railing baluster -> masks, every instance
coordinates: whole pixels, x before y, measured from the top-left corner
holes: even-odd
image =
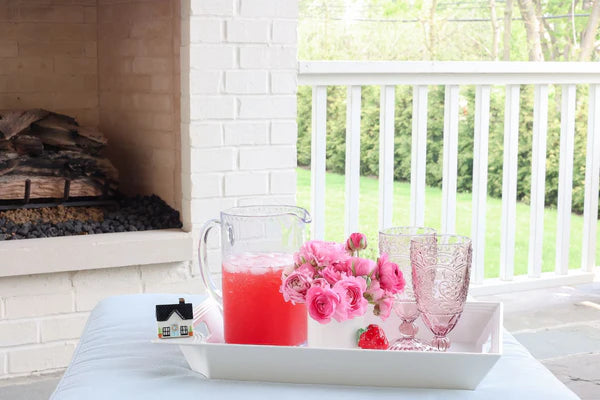
[[[445,90],[444,115],[443,150],[443,171],[442,194],[442,232],[447,233],[455,233],[456,211],[457,171],[458,141],[458,114],[459,86],[455,85],[446,85]]]
[[[512,280],[514,273],[514,266],[516,211],[516,203],[518,148],[519,113],[520,89],[520,85],[507,85],[505,99],[504,142],[503,175],[502,204],[501,233],[500,272],[500,278],[503,280]]]
[[[536,85],[534,97],[534,113],[532,147],[532,166],[531,189],[530,214],[530,231],[528,261],[528,273],[530,277],[540,277],[542,268],[542,259],[544,227],[545,185],[546,146],[548,115],[548,85]]]
[[[472,225],[471,232],[473,251],[472,268],[471,279],[474,284],[479,284],[483,282],[484,276],[486,215],[488,160],[489,113],[491,87],[487,85],[476,86],[475,111],[474,142],[473,171],[472,212]]]
[[[589,86],[589,98],[587,144],[585,186],[584,215],[584,222],[582,252],[582,262],[581,267],[584,272],[593,272],[596,265],[596,244],[598,212],[598,200],[600,168],[600,85],[595,84]]]
[[[564,275],[568,274],[569,258],[570,226],[572,191],[574,140],[575,125],[576,85],[562,85],[561,104],[561,122],[560,145],[559,178],[557,208],[558,217],[557,222],[556,253],[555,270],[557,274]]]
[[[380,230],[392,226],[393,210],[394,162],[395,100],[395,86],[381,86],[380,109],[380,129],[379,152],[379,223]]]
[[[345,178],[345,226],[346,236],[358,230],[359,204],[360,180],[360,140],[361,106],[361,86],[349,86],[347,92],[346,139]]]
[[[427,120],[427,105],[428,87],[424,85],[416,85],[413,87],[412,118],[412,137],[411,160],[411,225],[416,226],[424,226],[425,202],[425,184],[426,177],[425,173],[426,163]]]
[[[325,194],[326,187],[325,183],[326,173],[326,129],[327,107],[327,86],[315,86],[312,90],[312,135],[311,158],[311,202],[313,222],[312,225],[312,239],[324,239],[325,233]]]

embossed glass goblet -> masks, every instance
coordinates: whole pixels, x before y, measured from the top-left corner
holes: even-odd
[[[413,289],[411,274],[410,248],[411,240],[432,240],[435,236],[435,229],[424,227],[399,226],[386,229],[379,232],[379,248],[380,254],[386,253],[390,261],[397,264],[404,277],[406,284],[403,292],[397,295],[395,299],[393,308],[400,318],[402,322],[399,328],[401,337],[390,345],[390,350],[406,350],[413,351],[430,350],[429,346],[420,342],[415,336],[419,328],[413,322],[418,318],[419,314]]]
[[[450,341],[446,336],[454,328],[461,316],[467,296],[469,286],[472,255],[471,239],[463,236],[453,235],[437,235],[434,241],[411,241],[411,250],[410,255],[412,267],[412,277],[417,307],[425,324],[435,335],[431,345],[441,351],[446,351],[450,346]]]

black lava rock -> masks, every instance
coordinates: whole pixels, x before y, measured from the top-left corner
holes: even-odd
[[[92,221],[70,220],[65,222],[51,223],[39,221],[16,224],[4,217],[0,211],[0,241],[30,238],[37,238],[76,235],[150,230],[155,229],[176,229],[182,227],[179,212],[173,209],[155,194],[151,196],[144,196],[126,197],[119,200],[117,207],[106,207],[104,211],[104,221]]]

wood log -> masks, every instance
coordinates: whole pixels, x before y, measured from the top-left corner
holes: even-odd
[[[104,146],[106,145],[108,141],[106,137],[102,133],[96,129],[89,127],[78,127],[77,132],[79,136],[86,138],[90,140],[98,143]]]
[[[31,124],[49,115],[48,111],[40,109],[32,109],[28,110],[6,110],[0,111],[0,139],[7,140],[29,128]]]
[[[29,179],[31,183],[30,190],[30,198],[34,199],[49,198],[58,199],[63,198],[65,181],[62,177],[49,177],[18,175],[6,175],[0,177],[0,199],[13,200],[17,200],[24,199],[26,180]],[[103,194],[103,187],[91,178],[80,178],[71,180],[69,192],[70,197],[100,196]]]
[[[14,147],[11,141],[7,140],[0,140],[0,152],[14,151]]]
[[[22,134],[15,137],[12,142],[14,148],[18,154],[24,154],[36,157],[42,155],[44,151],[44,146],[42,142],[38,137],[27,135]]]
[[[47,128],[54,131],[58,131],[74,133],[78,132],[78,125],[75,119],[61,114],[50,112],[47,116],[33,123],[33,125],[42,128]]]
[[[64,130],[47,127],[38,126],[37,124],[33,124],[28,134],[39,138],[43,144],[52,148],[77,151],[82,151],[94,154],[97,154],[105,146],[101,142],[92,140],[82,136],[79,136],[77,132],[66,131]]]
[[[70,197],[101,196],[106,189],[116,191],[118,183],[118,172],[108,159],[98,155],[107,142],[106,138],[96,129],[80,127],[74,118],[64,115],[50,112],[45,110],[36,109],[24,111],[0,111],[0,200],[13,199],[24,199],[25,183],[29,178],[31,183],[30,198],[60,198],[64,196],[65,181],[70,181]]]
[[[9,152],[0,153],[0,176],[8,174],[12,172],[18,165],[18,161],[19,155],[16,153]]]

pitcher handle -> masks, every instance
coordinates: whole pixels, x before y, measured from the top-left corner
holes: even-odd
[[[218,302],[220,307],[222,308],[222,291],[217,287],[212,278],[208,264],[208,260],[207,241],[209,232],[221,222],[217,219],[213,219],[206,222],[202,228],[201,233],[198,252],[200,273],[201,273],[202,280],[209,294]]]

